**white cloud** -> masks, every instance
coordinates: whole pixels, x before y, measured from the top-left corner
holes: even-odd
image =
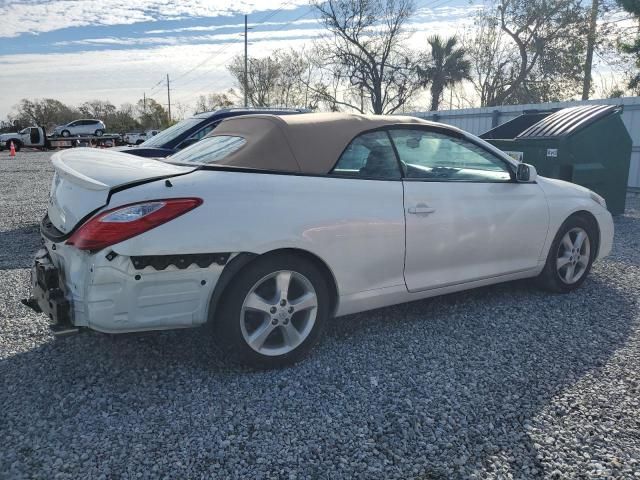
[[[307,0],[291,0],[284,3],[280,0],[237,0],[231,4],[228,0],[183,0],[172,2],[165,0],[139,0],[134,3],[128,0],[72,0],[40,1],[8,0],[3,4],[2,12],[3,16],[0,26],[0,37],[14,37],[24,33],[37,34],[72,27],[103,25],[122,25],[161,20],[177,20],[190,17],[210,17],[227,16],[239,13],[251,13],[277,9],[291,10],[308,4]]]
[[[236,23],[238,24],[233,24],[210,26],[198,26],[186,27],[171,29],[166,29],[150,30],[143,33],[152,35],[159,34],[189,32],[196,32],[213,31],[230,28],[244,28],[244,23]],[[296,25],[316,23],[318,21],[314,19],[298,20],[294,22],[268,22],[268,21],[256,23],[252,23],[250,19],[248,24],[249,28],[254,28],[257,24],[261,27],[269,26]]]
[[[4,117],[21,98],[55,98],[72,105],[96,98],[109,100],[115,104],[137,101],[144,93],[154,92],[153,97],[164,104],[167,92],[160,86],[152,89],[167,73],[178,80],[172,84],[172,102],[192,104],[198,94],[226,90],[234,84],[225,67],[233,56],[243,52],[242,38],[236,33],[198,35],[197,33],[216,30],[196,30],[186,26],[182,31],[196,33],[190,36],[168,35],[153,32],[152,36],[138,38],[100,37],[78,40],[68,40],[63,44],[90,47],[102,46],[101,50],[70,53],[28,54],[0,56],[0,67],[3,73],[0,83],[0,119]],[[250,35],[249,55],[265,56],[277,48],[291,48],[300,49],[310,45],[311,41],[325,31],[312,25],[318,21],[311,19],[301,19],[290,25],[286,22],[272,22],[276,25],[286,25],[286,29],[266,30],[254,29]],[[469,8],[449,12],[447,17],[418,14],[412,20],[408,43],[411,48],[424,50],[427,35],[434,34],[451,35],[462,30],[463,26],[469,23]],[[113,49],[113,46],[145,48]],[[280,5],[283,0],[273,0]],[[194,69],[189,75],[180,76]]]

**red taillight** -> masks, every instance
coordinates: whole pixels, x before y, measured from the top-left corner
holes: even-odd
[[[82,250],[91,250],[96,251],[131,238],[165,223],[193,209],[202,204],[202,200],[198,198],[177,198],[148,201],[126,205],[101,213],[84,224],[68,239],[66,243]]]

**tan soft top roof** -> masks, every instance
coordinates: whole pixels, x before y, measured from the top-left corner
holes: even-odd
[[[433,123],[413,117],[401,116],[381,116],[335,113],[310,113],[293,115],[274,115],[260,114],[232,117],[224,120],[209,136],[229,135],[243,137],[248,141],[242,148],[220,160],[215,164],[259,169],[316,174],[326,174],[331,170],[341,154],[354,137],[365,131],[390,125],[434,125]]]

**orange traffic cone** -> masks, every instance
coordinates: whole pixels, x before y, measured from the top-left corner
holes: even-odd
[[[16,156],[16,152],[15,147],[13,141],[11,141],[10,146],[10,155],[11,157],[15,157]]]

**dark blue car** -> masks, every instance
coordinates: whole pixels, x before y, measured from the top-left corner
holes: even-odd
[[[119,149],[119,151],[143,157],[166,157],[198,141],[209,133],[223,120],[230,117],[259,113],[267,113],[280,115],[291,114],[308,113],[308,110],[300,109],[248,108],[228,108],[210,112],[199,113],[172,126],[158,133],[138,146],[124,147]]]

